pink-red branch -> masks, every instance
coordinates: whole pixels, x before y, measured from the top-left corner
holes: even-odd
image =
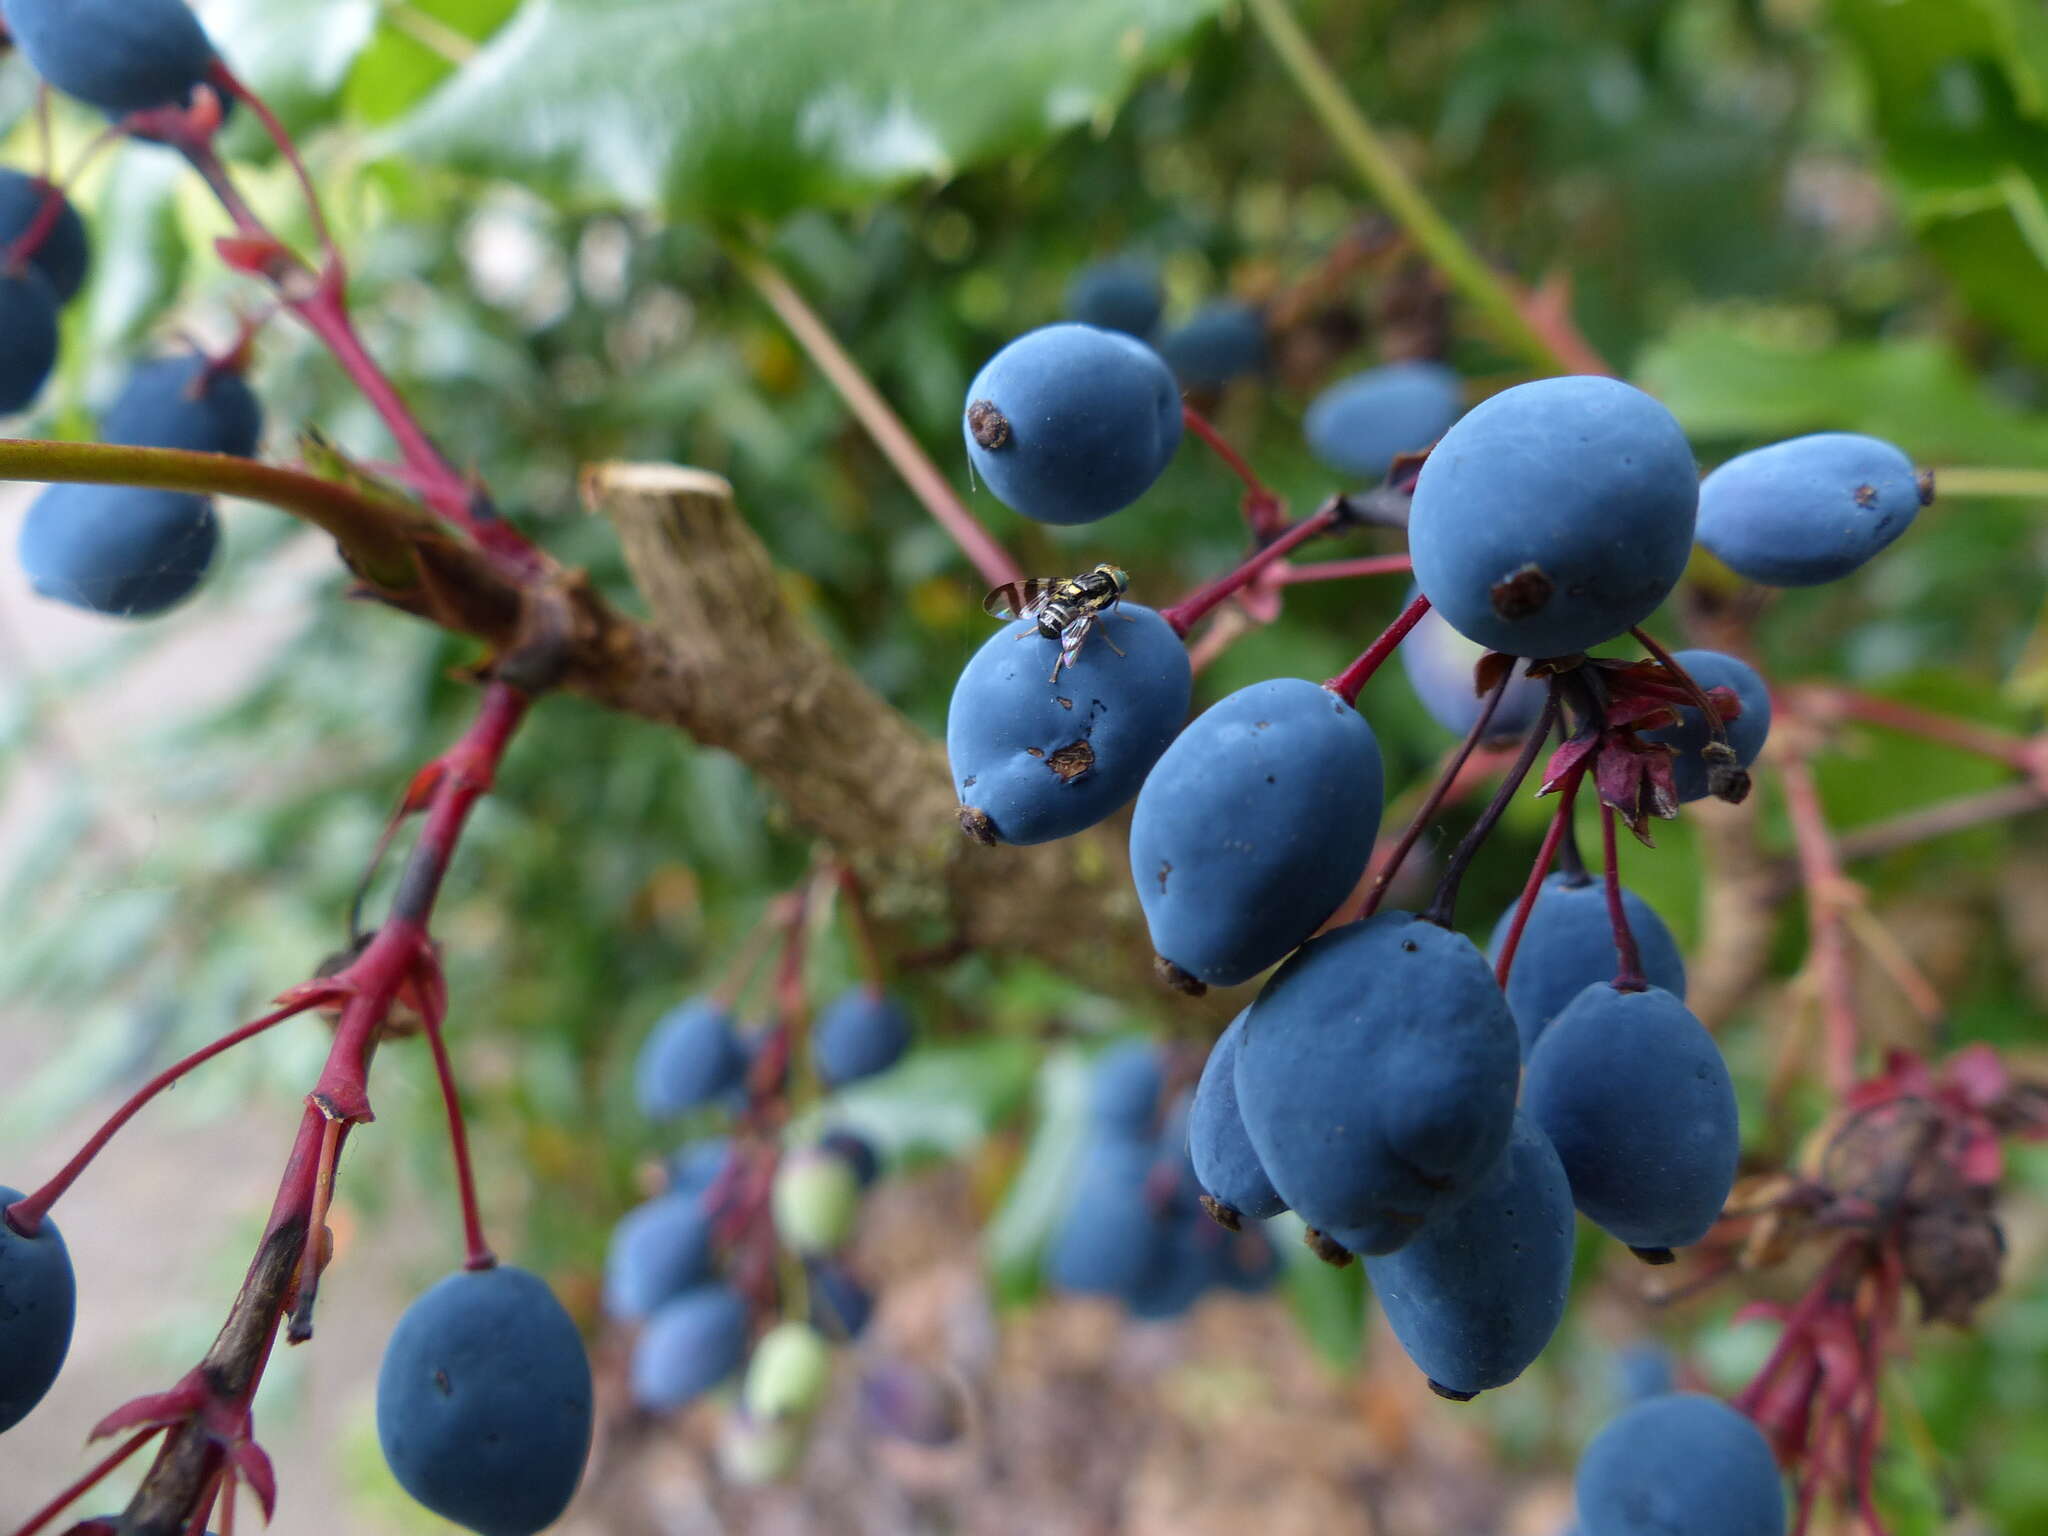
[[[1312,563],[1304,565],[1287,564],[1275,571],[1270,579],[1285,585],[1412,573],[1412,560],[1407,554],[1399,554]]]
[[[1918,737],[2002,762],[2029,776],[2041,772],[2048,757],[2039,744],[2007,731],[1930,712],[1893,700],[1837,686],[1806,684],[1787,691],[1793,710],[1821,724],[1850,720]]]
[[[1809,970],[1817,992],[1823,1026],[1824,1058],[1828,1083],[1836,1095],[1846,1094],[1855,1084],[1858,1028],[1849,936],[1842,911],[1850,889],[1823,812],[1809,760],[1797,752],[1785,756],[1778,772],[1794,837],[1802,885],[1807,898],[1809,934]]]
[[[1161,610],[1161,615],[1179,635],[1185,636],[1201,619],[1256,580],[1262,572],[1296,548],[1336,526],[1343,514],[1341,504],[1333,503],[1318,510],[1272,540],[1231,571],[1201,587],[1180,602]]]
[[[1392,851],[1376,873],[1360,914],[1361,920],[1373,916],[1413,846],[1434,819],[1465,766],[1485,734],[1512,677],[1512,669],[1504,670],[1494,688],[1487,694],[1478,717],[1433,784],[1421,805]]]
[[[1183,420],[1185,428],[1206,444],[1244,485],[1243,512],[1254,538],[1268,537],[1277,530],[1284,508],[1281,499],[1264,483],[1250,464],[1206,417],[1191,405],[1183,402]]]
[[[1570,825],[1577,793],[1587,770],[1584,764],[1571,771],[1559,787],[1560,799],[1516,906],[1496,963],[1496,982],[1504,991],[1507,986],[1515,957],[1534,906]]]
[[[1327,681],[1324,686],[1354,706],[1364,686],[1428,611],[1431,604],[1426,596],[1418,595],[1374,642],[1339,675]]]
[[[1646,990],[1649,985],[1644,975],[1638,947],[1629,922],[1622,896],[1618,860],[1617,816],[1612,806],[1604,803],[1600,806],[1603,848],[1605,901],[1618,955],[1618,969],[1613,985],[1617,991],[1634,992]]]

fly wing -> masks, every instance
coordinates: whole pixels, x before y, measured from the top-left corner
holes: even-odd
[[[1003,620],[1030,618],[1043,608],[1055,589],[1056,581],[1045,578],[1022,578],[1017,581],[1004,584],[989,591],[983,601],[983,610],[990,617]]]

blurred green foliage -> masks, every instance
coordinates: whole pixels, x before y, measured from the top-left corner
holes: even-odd
[[[341,235],[366,333],[458,462],[478,465],[523,526],[625,603],[633,600],[609,532],[577,509],[575,467],[594,458],[672,458],[728,474],[799,601],[884,694],[937,730],[956,669],[984,633],[977,585],[727,259],[734,240],[764,248],[819,308],[957,483],[960,391],[1007,336],[1055,317],[1067,278],[1092,257],[1135,250],[1161,261],[1174,315],[1226,291],[1259,296],[1311,271],[1369,208],[1243,19],[1205,0],[414,0],[407,4],[224,0],[199,8],[304,139]],[[2026,0],[1386,0],[1306,7],[1306,19],[1365,111],[1476,247],[1528,279],[1561,275],[1591,341],[1676,409],[1706,463],[1771,436],[1826,427],[1876,431],[1935,464],[2047,469],[2048,24]],[[236,508],[225,576],[168,625],[121,632],[57,675],[0,674],[0,779],[57,748],[68,708],[169,636],[243,606],[288,603],[299,620],[231,702],[67,771],[0,885],[0,997],[72,1027],[30,1080],[0,1084],[0,1117],[17,1152],[84,1098],[214,1034],[335,948],[362,860],[406,776],[458,730],[471,694],[450,677],[474,649],[343,598],[343,579],[273,514]],[[566,698],[534,720],[464,846],[441,923],[489,1204],[527,1217],[504,1247],[558,1274],[589,1272],[657,1137],[636,1119],[626,1081],[638,1040],[657,1013],[713,977],[768,897],[802,873],[809,853],[734,762]],[[1945,501],[1860,581],[1775,604],[1757,636],[1775,678],[1827,676],[2015,727],[2037,726],[2042,500]],[[975,958],[917,985],[934,1052],[847,1106],[903,1157],[962,1154],[994,1131],[1038,1137],[991,1235],[1004,1294],[1021,1298],[1077,1119],[1078,1056],[1038,1043],[1147,1023],[1036,970]],[[214,329],[250,295],[210,257],[220,218],[160,150],[128,146],[87,178],[100,257],[40,429],[82,433],[129,355],[181,323]],[[1936,1530],[1945,1479],[2010,1531],[2048,1528],[2048,1386],[2037,1369],[2048,1304],[2034,1267],[1969,1338],[1928,1338],[1911,1380],[1943,1469],[1903,1446],[1886,1473],[1902,1533]],[[1049,531],[975,503],[1034,569],[1115,557],[1155,599],[1225,567],[1242,545],[1231,483],[1192,447],[1140,507],[1094,529]],[[2038,1011],[1996,900],[2002,867],[2041,858],[2037,830],[1999,827],[1858,871],[1907,914],[1931,892],[1976,914],[1976,951],[1949,1035],[2029,1042]],[[1381,582],[1297,588],[1283,621],[1235,646],[1200,682],[1204,699],[1264,675],[1332,673],[1395,611],[1399,591]],[[447,1199],[439,1104],[414,1052],[392,1047],[375,1083],[380,1122],[352,1153],[345,1198],[372,1209],[386,1184]],[[1831,812],[1849,827],[1997,781],[1958,753],[1852,732],[1822,766]],[[376,458],[380,432],[307,338],[280,324],[262,339],[257,371],[280,447],[303,421]],[[1578,1323],[1522,1390],[1481,1409],[1516,1449],[1565,1456],[1597,1408],[1593,1327]],[[1317,377],[1286,375],[1223,400],[1220,421],[1297,507],[1329,491],[1295,430]],[[320,1052],[312,1029],[236,1054],[179,1091],[180,1113],[287,1115]],[[1700,904],[1697,835],[1684,823],[1626,859],[1630,879],[1691,936]],[[1448,745],[1391,673],[1365,696],[1397,785],[1421,776]],[[1523,802],[1466,888],[1466,922],[1481,932],[1517,886],[1544,812]],[[1758,1355],[1755,1329],[1726,1329],[1732,1294],[1673,1318],[1711,1380],[1730,1386]],[[1355,1279],[1302,1279],[1301,1315],[1333,1359],[1359,1347]],[[262,207],[295,228],[290,184],[245,120],[230,141]],[[1511,364],[1453,314],[1453,357],[1484,389],[1512,380]],[[1770,1070],[1779,1019],[1747,1018],[1728,1039],[1746,1087]],[[1377,357],[1363,290],[1340,303],[1342,350],[1317,375]],[[821,994],[851,973],[832,943],[817,964]],[[20,115],[8,158],[33,163],[35,131]],[[413,1259],[423,1280],[452,1261],[453,1240]],[[58,122],[68,152],[93,130],[73,113]],[[1563,1421],[1539,1411],[1558,1392],[1582,1405]],[[9,65],[6,109],[28,103]]]

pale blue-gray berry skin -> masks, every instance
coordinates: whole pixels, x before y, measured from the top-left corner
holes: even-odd
[[[0,12],[14,41],[36,72],[55,88],[115,116],[189,103],[194,88],[207,80],[217,62],[214,46],[185,0],[0,0]]]
[[[99,422],[100,440],[111,444],[171,448],[248,457],[254,454],[261,435],[261,408],[239,370],[217,365],[203,354],[188,353],[144,361],[133,368],[122,390]]]
[[[1311,403],[1303,419],[1303,434],[1314,457],[1335,471],[1369,482],[1383,480],[1396,457],[1429,448],[1454,424],[1464,410],[1463,382],[1453,369],[1432,361],[1403,361],[1366,370],[1329,386]]]
[[[1446,730],[1461,738],[1472,731],[1487,701],[1475,690],[1475,667],[1487,650],[1454,630],[1434,608],[1429,609],[1402,642],[1397,652],[1405,675],[1425,710]],[[1489,721],[1488,738],[1519,737],[1531,730],[1542,713],[1548,694],[1548,682],[1527,676],[1527,662],[1517,662],[1507,687]]]
[[[1530,1051],[1523,1086],[1523,1109],[1549,1136],[1571,1182],[1574,1203],[1591,1221],[1628,1246],[1645,1249],[1679,1248],[1699,1241],[1718,1220],[1733,1183],[1740,1151],[1738,1108],[1730,1074],[1714,1040],[1680,1000],[1657,987],[1626,993],[1602,982],[1589,987],[1553,1021]]]
[[[1101,822],[1131,800],[1188,717],[1193,679],[1184,642],[1157,612],[1137,604],[1122,603],[1085,638],[1072,664],[1052,673],[1060,648],[1027,620],[1004,626],[988,639],[962,671],[948,709],[947,750],[960,802],[986,817],[989,833],[999,842],[1023,846],[1065,837]]]
[[[1407,912],[1386,912],[1334,929],[1306,943],[1267,983],[1248,1011],[1234,1075],[1239,1113],[1259,1160],[1279,1195],[1311,1226],[1357,1252],[1393,1252],[1477,1187],[1507,1144],[1514,1114],[1519,1062],[1513,1019],[1484,959],[1466,938]]]
[[[1269,359],[1265,317],[1257,307],[1234,300],[1217,300],[1206,305],[1160,339],[1159,351],[1181,386],[1191,389],[1217,389],[1237,379],[1261,372]]]
[[[1417,583],[1454,628],[1487,648],[1529,658],[1573,654],[1618,637],[1653,613],[1676,585],[1691,553],[1699,492],[1691,448],[1671,413],[1645,393],[1610,377],[1570,376],[1537,380],[1508,389],[1476,406],[1445,433],[1419,474],[1411,505],[1409,536]]]
[[[687,1404],[735,1374],[745,1361],[748,1345],[748,1313],[745,1301],[724,1283],[703,1284],[667,1301],[648,1318],[636,1340],[630,1364],[630,1386],[635,1403],[650,1411],[671,1411]]]
[[[151,618],[181,603],[196,590],[213,562],[219,539],[219,523],[210,499],[183,492],[118,485],[68,483],[49,486],[33,503],[21,529],[18,544],[20,563],[38,594],[110,617]]]
[[[1188,1151],[1197,1179],[1210,1197],[1243,1216],[1265,1219],[1278,1215],[1287,1208],[1259,1161],[1239,1114],[1235,1080],[1237,1055],[1242,1039],[1247,1010],[1238,1015],[1215,1042],[1199,1080],[1188,1119]]]
[[[1164,304],[1157,268],[1146,262],[1127,257],[1098,262],[1078,272],[1067,287],[1065,308],[1068,320],[1120,332],[1145,340],[1156,332]]]
[[[1504,994],[1516,1020],[1524,1060],[1549,1024],[1591,984],[1615,980],[1620,964],[1603,882],[1580,873],[1557,871],[1545,877],[1518,944]],[[1622,889],[1623,906],[1647,981],[1684,1001],[1687,977],[1682,953],[1674,935],[1648,902],[1631,890]],[[1497,921],[1487,949],[1489,961],[1497,964],[1516,911],[1511,906]]]
[[[653,1120],[672,1118],[711,1102],[743,1083],[749,1058],[730,1011],[709,997],[689,1000],[662,1017],[641,1048],[635,1071],[636,1095],[642,1112]]]
[[[376,1413],[379,1441],[398,1483],[426,1508],[484,1536],[531,1536],[556,1521],[578,1486],[591,1443],[594,1399],[589,1361],[576,1326],[544,1282],[527,1270],[503,1265],[449,1275],[407,1307],[387,1345],[378,1376]]]
[[[1769,686],[1756,671],[1738,658],[1714,651],[1697,649],[1678,652],[1674,658],[1703,690],[1725,686],[1735,693],[1741,705],[1741,715],[1725,724],[1727,745],[1734,751],[1737,764],[1745,768],[1755,761],[1768,737],[1772,716]],[[1670,745],[1677,750],[1671,765],[1679,801],[1688,803],[1708,797],[1711,789],[1711,769],[1703,753],[1712,736],[1701,709],[1688,705],[1681,708],[1679,725],[1642,732],[1646,740]]]
[[[1436,1386],[1462,1396],[1496,1388],[1515,1380],[1543,1351],[1564,1315],[1572,1273],[1575,1214],[1566,1174],[1546,1135],[1525,1116],[1517,1112],[1507,1148],[1476,1189],[1457,1206],[1434,1217],[1413,1240],[1394,1253],[1364,1261],[1375,1296],[1410,1358]]]
[[[1698,541],[1741,576],[1770,587],[1802,587],[1829,583],[1851,574],[1907,531],[1923,503],[1922,479],[1911,460],[1897,446],[1869,436],[1838,432],[1813,434],[1756,449],[1723,464],[1707,476],[1700,489]]]
[[[1303,679],[1273,679],[1238,690],[1199,715],[1161,756],[1139,794],[1128,843],[1132,874],[1157,954],[1206,985],[1236,985],[1281,960],[1326,921],[1357,883],[1370,856],[1382,809],[1383,772],[1374,733],[1358,712],[1329,690]]]
[[[1787,1515],[1782,1479],[1768,1441],[1752,1420],[1724,1402],[1696,1393],[1673,1393],[1644,1400],[1616,1416],[1595,1436],[1580,1459],[1575,1480],[1579,1527],[1584,1536],[1785,1536]]]
[[[1062,323],[1033,330],[1012,341],[986,363],[967,391],[962,430],[973,472],[998,500],[1026,517],[1049,524],[1070,525],[1096,521],[1134,503],[1153,485],[1175,453],[1182,431],[1182,408],[1175,379],[1157,353],[1130,335],[1086,325]]]
[[[909,1013],[899,999],[858,985],[840,994],[822,1010],[812,1028],[812,1053],[825,1087],[837,1087],[887,1071],[899,1062],[912,1042],[914,1028]]]
[[[20,1231],[0,1214],[0,1433],[21,1422],[45,1397],[62,1369],[73,1333],[76,1309],[76,1280],[72,1262],[58,1226],[46,1215],[33,1236]],[[0,1211],[24,1198],[23,1192],[0,1184]]]

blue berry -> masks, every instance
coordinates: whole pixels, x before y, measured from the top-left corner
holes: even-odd
[[[1698,541],[1740,575],[1769,587],[1804,587],[1842,579],[1872,558],[1909,529],[1927,495],[1912,461],[1899,448],[1877,438],[1847,433],[1817,433],[1744,453],[1713,471],[1700,487]]]
[[[122,391],[100,421],[100,439],[111,444],[184,449],[249,457],[254,454],[261,436],[261,408],[241,374],[233,368],[219,366],[203,354],[189,353],[142,362],[131,371]]]
[[[1031,519],[1052,524],[1079,524],[1099,520],[1133,503],[1159,478],[1177,448],[1182,429],[1182,408],[1173,376],[1156,353],[1126,334],[1066,322],[1031,331],[1008,344],[983,367],[968,391],[962,429],[974,471],[1001,502]]]
[[[76,1311],[76,1278],[66,1244],[56,1224],[45,1216],[34,1236],[23,1234],[0,1214],[0,1433],[19,1423],[39,1404],[56,1380],[68,1353]],[[0,1184],[0,1211],[25,1197],[21,1191]]]
[[[28,259],[47,281],[58,304],[68,303],[82,286],[89,263],[89,242],[84,223],[66,196],[49,183],[10,168],[0,168],[0,248],[10,247],[38,222],[46,202],[54,197],[58,205],[57,215]]]
[[[1401,643],[1398,654],[1411,687],[1431,718],[1460,739],[1474,727],[1486,700],[1475,689],[1475,668],[1487,649],[1459,633],[1432,606]],[[1520,663],[1489,723],[1489,738],[1520,737],[1532,729],[1542,713],[1548,693],[1547,682],[1527,676],[1526,663]]]
[[[1183,388],[1212,389],[1263,370],[1267,359],[1267,341],[1264,317],[1257,307],[1228,300],[1209,303],[1161,339],[1158,350]]]
[[[1654,1397],[1624,1411],[1601,1429],[1582,1455],[1575,1478],[1579,1525],[1584,1536],[1781,1536],[1787,1526],[1783,1487],[1769,1443],[1751,1419],[1717,1399],[1689,1392]]]
[[[828,1131],[818,1139],[820,1147],[844,1160],[853,1171],[859,1189],[865,1191],[875,1183],[881,1172],[880,1156],[870,1139],[842,1126]]]
[[[39,494],[20,530],[19,559],[35,590],[43,596],[106,615],[135,618],[156,616],[180,603],[196,589],[211,564],[219,540],[219,523],[209,499],[183,492],[116,485],[59,484]]]
[[[629,1371],[632,1397],[641,1408],[661,1412],[680,1408],[734,1375],[745,1361],[748,1344],[748,1311],[740,1296],[724,1284],[704,1284],[666,1302],[649,1317],[634,1345]]]
[[[1653,1341],[1644,1341],[1627,1346],[1618,1351],[1613,1362],[1612,1377],[1616,1393],[1626,1405],[1673,1392],[1676,1388],[1676,1367],[1671,1351]]]
[[[1092,1064],[1089,1097],[1090,1116],[1097,1128],[1125,1139],[1138,1140],[1149,1134],[1157,1114],[1164,1081],[1163,1068],[1158,1048],[1148,1040],[1133,1039],[1116,1042],[1101,1052]]]
[[[1734,691],[1741,705],[1741,715],[1726,724],[1726,738],[1740,766],[1748,767],[1762,750],[1771,724],[1771,703],[1767,683],[1751,667],[1737,658],[1709,650],[1685,650],[1674,657],[1704,691],[1721,685]],[[1710,794],[1710,769],[1702,753],[1712,737],[1701,710],[1696,707],[1683,707],[1680,725],[1644,732],[1645,740],[1669,744],[1678,752],[1670,766],[1680,802],[1698,801]]]
[[[1149,1144],[1100,1132],[1085,1142],[1067,1209],[1053,1235],[1046,1258],[1046,1276],[1054,1288],[1077,1293],[1106,1295],[1129,1301],[1149,1276],[1161,1223],[1148,1188],[1155,1157]]]
[[[842,1341],[855,1340],[864,1332],[872,1316],[875,1304],[872,1294],[838,1259],[813,1257],[805,1260],[810,1316],[814,1324],[829,1337]]]
[[[193,89],[207,79],[217,61],[212,43],[185,0],[0,0],[0,10],[14,41],[36,71],[55,88],[116,116],[188,103]]]
[[[1150,264],[1129,257],[1098,262],[1080,271],[1069,284],[1066,293],[1066,314],[1070,320],[1099,328],[1117,331],[1142,339],[1149,338],[1158,326],[1163,302],[1158,273]]]
[[[1007,625],[978,649],[956,683],[947,719],[947,747],[957,793],[979,828],[1001,843],[1032,844],[1067,836],[1103,821],[1130,800],[1186,720],[1193,686],[1187,652],[1181,639],[1154,610],[1126,602],[1086,637],[1073,664],[1052,675],[1059,647],[1037,632],[1035,619]]]
[[[698,1193],[670,1192],[626,1212],[613,1231],[607,1255],[604,1288],[605,1311],[614,1318],[631,1321],[646,1317],[664,1302],[710,1279],[712,1256],[712,1221]]]
[[[1439,1216],[1397,1252],[1365,1261],[1375,1295],[1406,1352],[1440,1393],[1462,1399],[1511,1382],[1543,1351],[1563,1316],[1573,1267],[1574,1218],[1571,1191],[1557,1154],[1540,1129],[1518,1112],[1507,1148],[1478,1187],[1454,1209]]]
[[[1541,379],[1511,388],[1478,405],[1446,432],[1420,473],[1411,505],[1410,542],[1418,584],[1454,628],[1489,648],[1520,656],[1546,657],[1578,652],[1619,636],[1648,616],[1677,584],[1691,552],[1698,492],[1695,463],[1683,433],[1666,408],[1637,388],[1603,376]]]
[[[1310,1225],[1360,1253],[1391,1252],[1416,1235],[1426,1221],[1476,1189],[1509,1141],[1518,1067],[1513,1020],[1484,960],[1466,938],[1404,912],[1387,912],[1312,939],[1269,980],[1247,1015],[1235,1075],[1239,1112],[1258,1158],[1280,1196]]]
[[[1556,871],[1543,881],[1519,942],[1505,992],[1515,1019],[1524,1060],[1553,1019],[1591,985],[1615,980],[1620,963],[1602,881],[1582,874]],[[1686,992],[1686,970],[1676,939],[1651,906],[1636,893],[1623,888],[1622,903],[1647,981],[1683,1000]],[[1515,914],[1512,907],[1496,923],[1486,953],[1496,962]]]
[[[1698,1241],[1718,1219],[1732,1185],[1740,1149],[1737,1103],[1728,1070],[1709,1033],[1675,996],[1659,989],[1623,993],[1604,983],[1589,987],[1557,1017],[1531,1050],[1523,1090],[1524,1110],[1548,1133],[1570,1179],[1574,1202],[1592,1221],[1631,1247],[1651,1250],[1675,1248]]]
[[[1159,759],[1139,795],[1128,845],[1133,876],[1157,954],[1202,984],[1241,983],[1282,959],[1320,926],[1356,886],[1372,851],[1382,808],[1382,768],[1373,732],[1356,710],[1325,688],[1299,678],[1254,683],[1216,703],[1190,724]]]
[[[1237,1057],[1244,1031],[1248,1009],[1233,1020],[1213,1046],[1198,1083],[1189,1118],[1188,1152],[1201,1187],[1217,1202],[1243,1216],[1265,1219],[1287,1209],[1259,1161],[1239,1115],[1235,1078]]]
[[[815,1022],[812,1033],[812,1052],[823,1084],[835,1088],[891,1069],[903,1057],[913,1037],[912,1021],[900,1000],[859,986],[842,993],[826,1007]]]
[[[636,1065],[636,1092],[641,1111],[651,1119],[669,1119],[713,1101],[741,1084],[749,1063],[746,1049],[735,1032],[733,1017],[724,1007],[707,997],[684,1003],[659,1020],[641,1050]]]
[[[1464,411],[1463,382],[1451,368],[1436,362],[1406,361],[1369,369],[1328,387],[1310,404],[1302,423],[1309,449],[1321,462],[1340,473],[1371,481],[1383,480],[1396,457],[1430,448],[1456,421]]]
[[[710,1189],[726,1167],[731,1157],[730,1138],[718,1136],[687,1143],[668,1158],[668,1188],[671,1193],[703,1194]]]
[[[405,1491],[431,1511],[484,1536],[531,1536],[558,1519],[580,1480],[592,1437],[593,1391],[589,1362],[575,1325],[544,1282],[526,1270],[500,1266],[448,1276],[409,1306],[391,1335],[379,1371],[376,1412],[379,1437],[387,1463]]]
[[[33,263],[19,273],[0,276],[0,415],[24,411],[41,391],[55,365],[58,348],[57,295]]]

